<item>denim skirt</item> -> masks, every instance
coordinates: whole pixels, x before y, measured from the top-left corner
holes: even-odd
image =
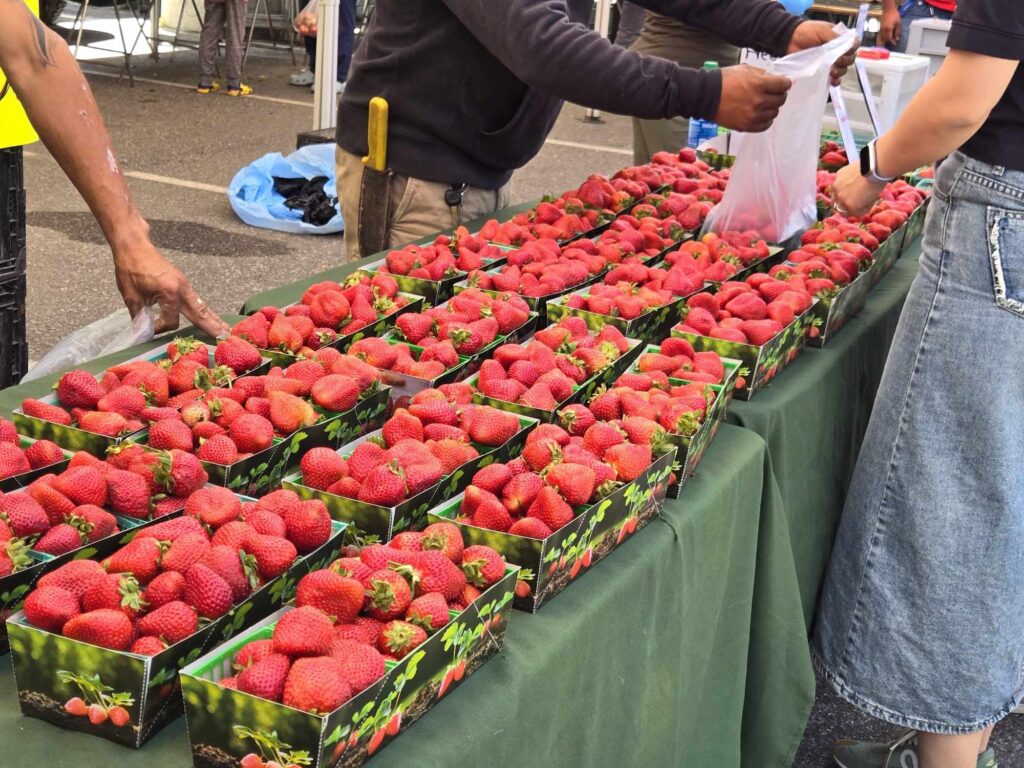
[[[821,600],[813,653],[820,672],[844,699],[882,720],[930,733],[961,734],[984,729],[1014,710],[1024,695],[1024,173],[981,163],[958,152],[941,164],[925,228],[920,268],[901,315],[840,524]]]

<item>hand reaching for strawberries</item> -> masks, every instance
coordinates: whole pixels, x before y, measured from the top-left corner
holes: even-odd
[[[117,249],[114,253],[116,282],[125,304],[133,317],[146,307],[156,304],[160,306],[160,316],[156,323],[156,333],[178,328],[180,313],[204,332],[215,338],[228,335],[230,328],[205,302],[201,301],[185,276],[166,259],[147,239],[139,246]]]
[[[786,100],[787,93],[793,83],[786,77],[769,75],[762,70],[748,65],[739,65],[722,69],[722,90],[718,110],[715,117],[717,124],[735,130],[749,132],[763,132],[769,128]]]
[[[788,52],[792,53],[825,44],[839,35],[833,26],[827,22],[815,21],[805,21],[797,26],[791,38]],[[833,65],[830,74],[832,85],[838,85],[848,68],[855,62],[857,46],[856,44]]]

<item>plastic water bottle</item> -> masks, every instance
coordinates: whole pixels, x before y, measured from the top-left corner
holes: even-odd
[[[718,126],[715,121],[698,118],[691,118],[689,122],[689,128],[687,145],[691,148],[695,149],[704,142],[718,135]],[[705,61],[702,68],[705,70],[714,70],[719,68],[718,63],[714,61]]]

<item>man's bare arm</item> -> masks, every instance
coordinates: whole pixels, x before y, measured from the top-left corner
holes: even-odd
[[[214,335],[226,333],[227,327],[197,296],[183,275],[155,249],[149,238],[149,228],[132,201],[126,183],[114,155],[107,130],[88,84],[65,43],[37,19],[22,0],[0,0],[0,66],[17,94],[41,139],[90,207],[112,249],[118,288],[133,315],[149,304],[160,304],[161,314],[158,330],[176,327],[179,311],[205,331]]]

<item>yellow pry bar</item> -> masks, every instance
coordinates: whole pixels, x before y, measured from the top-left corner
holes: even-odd
[[[368,168],[383,172],[386,168],[388,121],[388,103],[383,97],[373,97],[369,102],[368,133],[368,154],[361,160]]]

